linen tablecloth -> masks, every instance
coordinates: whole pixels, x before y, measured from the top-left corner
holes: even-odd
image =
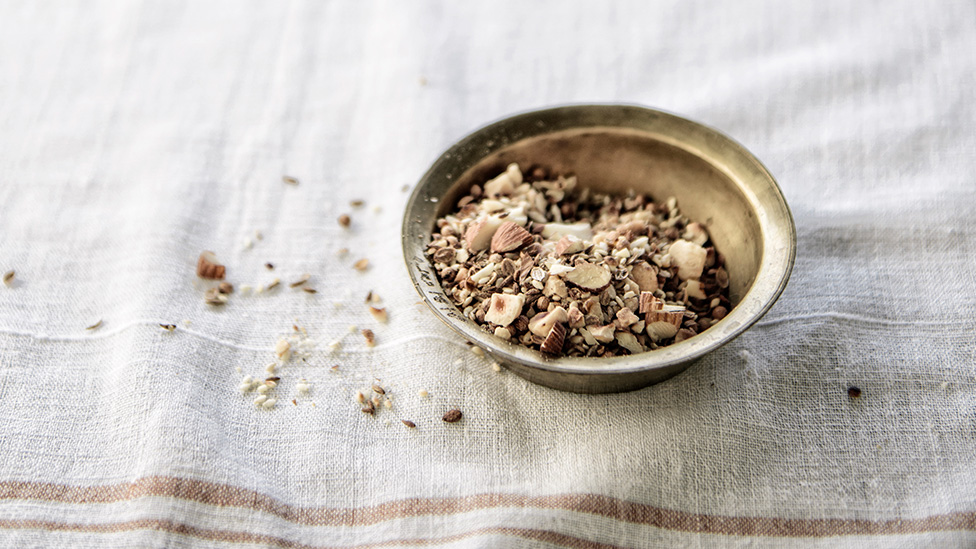
[[[6,547],[508,547],[959,547],[976,545],[976,220],[976,5],[972,1],[744,2],[5,2],[0,6],[0,272],[15,271],[0,297],[0,539]],[[407,192],[442,150],[480,125],[528,109],[578,102],[627,102],[673,111],[723,131],[749,148],[775,175],[795,215],[799,247],[791,282],[773,309],[745,334],[668,382],[630,393],[592,396],[555,392],[496,369],[427,311],[409,282],[398,244]],[[278,370],[272,410],[238,389],[244,376],[263,379],[281,338],[292,343],[293,358]],[[235,289],[223,307],[204,303],[208,283],[194,274],[202,250],[215,251]],[[388,393],[373,416],[361,413],[354,394],[377,383]],[[387,325],[370,316],[364,301],[371,290],[390,316]],[[465,414],[457,424],[440,421],[454,407]],[[362,329],[375,332],[375,347],[365,345]]]

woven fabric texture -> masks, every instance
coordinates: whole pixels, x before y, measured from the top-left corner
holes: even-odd
[[[971,1],[743,1],[729,3],[664,1],[575,4],[563,2],[5,2],[0,5],[0,272],[16,271],[0,297],[0,542],[7,547],[382,547],[405,544],[439,547],[956,547],[976,545],[976,131],[976,5]],[[409,190],[444,149],[479,126],[520,111],[579,102],[626,102],[664,109],[717,128],[743,144],[775,175],[795,216],[799,248],[791,281],[772,311],[743,335],[669,381],[633,393],[589,396],[552,391],[493,368],[428,311],[409,282],[400,249],[400,225]],[[257,408],[237,387],[245,374],[263,379],[280,338],[291,338],[296,356],[279,370],[274,409]],[[215,252],[237,290],[223,307],[208,306],[194,266],[202,249]],[[353,396],[377,381],[386,389],[393,406],[365,416]],[[370,290],[381,296],[390,323],[377,323],[363,303]],[[452,407],[465,413],[457,424],[440,421]],[[366,347],[360,329],[373,329],[377,345]],[[260,295],[240,289],[282,283]],[[288,286],[305,272],[312,275],[303,287]],[[344,212],[353,218],[347,230],[335,221]],[[364,273],[352,268],[363,257],[371,263]]]

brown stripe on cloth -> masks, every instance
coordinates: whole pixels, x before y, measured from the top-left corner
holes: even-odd
[[[550,543],[578,549],[624,549],[620,546],[595,542],[551,531],[504,527],[492,527],[473,530],[450,536],[434,538],[402,538],[371,544],[362,544],[350,546],[336,546],[310,545],[274,536],[238,531],[208,529],[192,526],[169,520],[145,519],[114,523],[96,524],[84,524],[34,520],[0,520],[0,529],[28,529],[103,534],[122,533],[143,530],[153,530],[202,539],[232,543],[254,543],[292,549],[364,549],[395,546],[419,546],[451,543],[472,537],[500,535]]]
[[[601,516],[620,521],[679,531],[737,536],[820,537],[851,535],[890,535],[952,530],[976,530],[976,511],[960,512],[909,519],[875,520],[834,518],[814,519],[709,515],[662,508],[595,494],[572,494],[541,496],[493,493],[447,498],[408,498],[360,508],[302,507],[286,504],[270,496],[248,489],[205,481],[162,476],[150,476],[128,483],[87,487],[48,483],[9,481],[0,482],[0,500],[8,499],[37,500],[79,504],[110,503],[151,496],[166,497],[216,506],[230,506],[263,512],[297,524],[312,526],[365,526],[391,520],[428,515],[447,515],[486,509],[510,507],[565,510]]]

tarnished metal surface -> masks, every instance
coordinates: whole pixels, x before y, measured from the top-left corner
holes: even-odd
[[[745,148],[713,129],[661,111],[629,105],[573,105],[520,114],[486,126],[461,140],[438,158],[413,191],[404,214],[402,241],[404,256],[413,283],[435,315],[468,340],[482,347],[490,356],[527,380],[558,389],[586,393],[618,392],[640,388],[678,374],[703,355],[727,343],[759,319],[774,303],[787,283],[795,258],[796,234],[791,213],[773,177]],[[675,195],[683,213],[707,226],[716,248],[726,256],[733,308],[725,318],[697,336],[664,348],[635,355],[607,358],[548,358],[533,350],[495,338],[462,316],[442,289],[424,251],[437,217],[449,212],[458,198],[474,183],[482,183],[513,161],[523,166],[544,165],[554,173],[576,173],[581,184],[603,191],[623,193],[632,188],[660,201]]]

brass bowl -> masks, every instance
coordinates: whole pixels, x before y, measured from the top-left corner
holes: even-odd
[[[792,215],[777,184],[762,164],[742,146],[711,128],[665,112],[629,105],[572,105],[524,113],[496,122],[467,135],[438,158],[418,183],[407,204],[402,227],[402,250],[412,282],[436,316],[466,339],[483,348],[490,357],[526,379],[556,389],[582,393],[618,392],[638,389],[678,374],[698,359],[732,340],[763,316],[785,288],[795,260],[796,233]],[[581,184],[605,192],[624,193],[631,188],[660,200],[675,196],[683,214],[706,225],[716,249],[725,255],[733,307],[726,317],[701,333],[680,343],[638,354],[608,358],[549,358],[534,350],[493,337],[461,314],[441,287],[437,275],[424,253],[437,218],[453,211],[456,202],[474,182],[480,184],[500,172],[512,161],[524,166],[544,165],[553,173],[576,173]]]

